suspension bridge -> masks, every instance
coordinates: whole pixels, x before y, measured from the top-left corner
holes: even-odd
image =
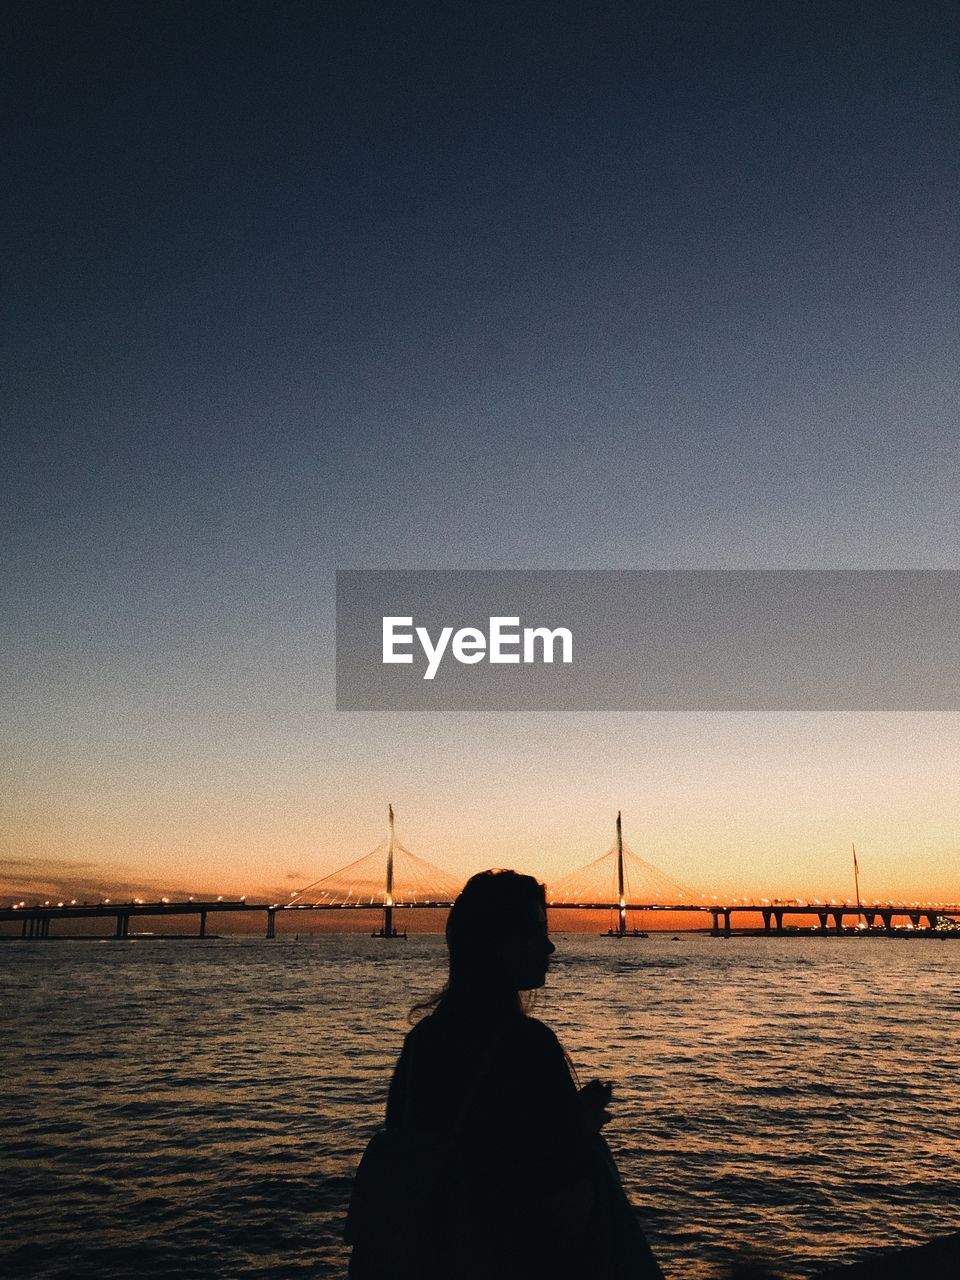
[[[861,901],[857,877],[855,900],[717,898],[675,880],[630,849],[623,840],[621,815],[617,814],[615,842],[598,857],[565,876],[547,880],[547,900],[550,911],[610,912],[612,923],[606,935],[616,938],[647,936],[637,921],[663,916],[687,915],[716,937],[730,937],[733,933],[755,935],[878,934],[902,936],[960,936],[960,903]],[[396,925],[396,911],[449,909],[463,881],[413,853],[397,840],[391,805],[386,837],[370,852],[291,894],[286,902],[252,902],[242,898],[204,898],[86,902],[70,901],[18,902],[0,908],[0,922],[18,922],[22,939],[48,939],[52,922],[106,918],[114,923],[113,938],[131,938],[131,920],[195,916],[198,937],[206,937],[209,915],[265,914],[267,939],[276,936],[277,915],[289,918],[312,912],[377,911],[381,922],[373,937],[405,938]]]

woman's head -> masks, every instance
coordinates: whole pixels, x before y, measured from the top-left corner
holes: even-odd
[[[468,880],[449,913],[446,930],[450,966],[449,993],[505,993],[543,987],[550,955],[555,950],[547,935],[545,887],[532,877],[507,870],[479,872]]]

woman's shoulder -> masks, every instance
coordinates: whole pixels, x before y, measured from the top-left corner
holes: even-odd
[[[559,1045],[558,1037],[548,1025],[537,1018],[530,1015],[520,1015],[516,1020],[517,1032],[527,1038],[531,1043],[547,1045]]]
[[[458,1054],[464,1046],[472,1044],[471,1033],[476,1030],[436,1011],[432,1011],[420,1018],[406,1033],[403,1045],[402,1056],[419,1061]]]
[[[498,1049],[506,1049],[510,1056],[520,1055],[536,1059],[557,1059],[565,1062],[565,1054],[554,1031],[539,1019],[518,1011],[492,1023],[484,1022],[474,1023],[434,1012],[423,1017],[405,1034],[404,1053],[408,1057],[415,1054],[419,1057],[454,1048],[465,1051],[471,1059],[490,1050],[499,1057]]]
[[[427,1014],[414,1023],[407,1031],[404,1037],[402,1053],[408,1056],[415,1051],[419,1053],[429,1049],[434,1045],[438,1038],[443,1038],[443,1028],[437,1024],[433,1014]]]
[[[545,1106],[565,1104],[575,1090],[569,1061],[554,1031],[536,1017],[526,1016],[516,1020],[511,1029],[509,1042],[500,1058],[526,1098],[536,1094]]]
[[[508,1034],[513,1043],[535,1057],[565,1060],[564,1052],[555,1033],[548,1025],[536,1018],[528,1015],[521,1015],[511,1022]]]

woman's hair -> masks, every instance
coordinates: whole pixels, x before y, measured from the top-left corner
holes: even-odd
[[[537,911],[546,909],[545,887],[533,877],[510,870],[488,870],[472,875],[458,895],[449,913],[445,929],[449,958],[449,979],[442,991],[413,1007],[411,1015],[435,1007],[441,1008],[462,996],[477,998],[486,993],[495,994],[497,975],[492,951],[497,942],[533,927]]]

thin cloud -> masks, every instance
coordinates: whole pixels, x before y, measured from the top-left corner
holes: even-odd
[[[41,874],[49,869],[76,871],[96,869],[103,864],[95,862],[75,862],[49,858],[0,858],[0,874],[9,871],[25,870],[29,872],[36,871]]]

